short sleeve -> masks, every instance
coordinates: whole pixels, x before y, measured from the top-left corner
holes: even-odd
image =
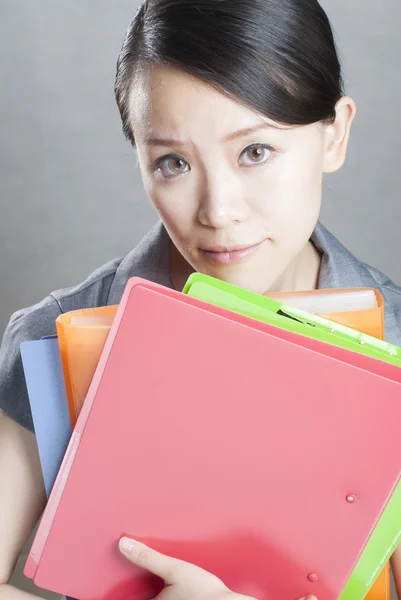
[[[40,303],[29,308],[21,310],[13,314],[5,331],[0,351],[0,409],[15,421],[25,428],[33,432],[34,428],[23,370],[20,350],[20,346],[24,341],[38,340],[45,336],[56,335],[56,328],[55,321],[61,313],[59,305],[53,296],[49,296]]]

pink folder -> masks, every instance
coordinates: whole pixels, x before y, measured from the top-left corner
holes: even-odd
[[[233,590],[262,599],[292,600],[312,592],[321,600],[335,600],[340,595],[400,476],[401,371],[395,366],[261,323],[136,278],[129,281],[24,570],[39,586],[83,600],[150,600],[161,588],[160,581],[128,563],[117,551],[118,538],[125,533],[169,554],[194,563],[216,574]]]

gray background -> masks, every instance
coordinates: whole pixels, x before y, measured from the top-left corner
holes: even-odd
[[[115,63],[127,25],[138,4],[135,0],[71,0],[62,3],[55,0],[0,0],[0,336],[12,311],[38,301],[51,290],[78,283],[99,265],[129,251],[157,218],[144,194],[133,153],[121,134],[119,117],[113,96]],[[358,110],[346,165],[339,173],[326,177],[324,188],[323,221],[358,257],[380,268],[401,283],[400,238],[401,204],[399,200],[401,177],[400,158],[401,106],[401,35],[401,4],[399,0],[324,0],[323,4],[331,18],[336,31],[343,60],[348,92],[357,100]]]
[[[143,192],[133,153],[123,138],[113,96],[115,64],[126,27],[138,4],[132,0],[71,0],[62,3],[56,0],[0,0],[0,336],[12,311],[38,301],[51,290],[78,283],[97,266],[129,251],[157,218]],[[344,65],[347,90],[357,101],[358,109],[346,165],[339,173],[325,178],[322,221],[360,258],[382,269],[401,284],[400,237],[401,205],[399,201],[401,148],[399,141],[401,130],[401,71],[400,0],[324,0],[323,4],[335,28]]]

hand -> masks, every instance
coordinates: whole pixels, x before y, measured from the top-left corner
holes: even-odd
[[[155,600],[255,600],[230,591],[219,578],[192,564],[166,556],[140,543],[128,538],[121,538],[119,545],[120,551],[132,563],[163,579],[165,583],[165,587]],[[300,600],[316,600],[311,596]]]

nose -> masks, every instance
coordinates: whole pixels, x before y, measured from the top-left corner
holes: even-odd
[[[236,180],[216,175],[213,177],[209,176],[203,180],[203,188],[201,192],[199,210],[199,221],[204,225],[216,229],[223,229],[233,224],[242,222],[246,219],[248,212],[248,207],[244,197],[244,193],[239,184]]]

